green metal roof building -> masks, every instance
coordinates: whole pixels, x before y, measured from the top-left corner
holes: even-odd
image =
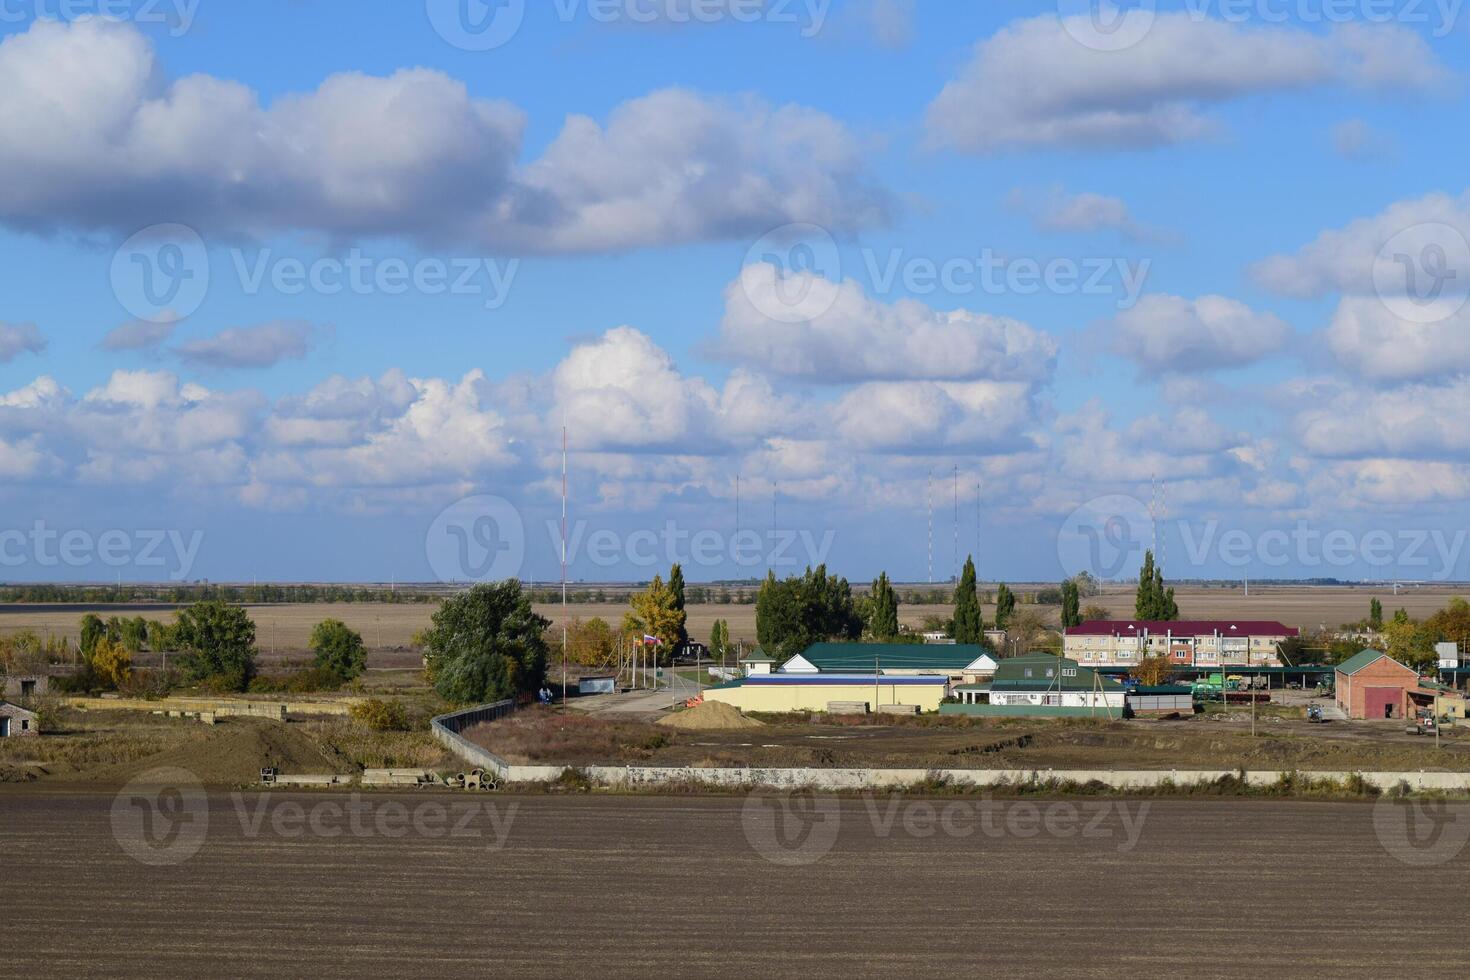
[[[990,651],[979,644],[817,643],[784,663],[781,673],[833,673],[872,672],[875,666],[880,673],[901,674],[943,674],[953,676],[968,674],[987,674],[997,669],[998,661]]]

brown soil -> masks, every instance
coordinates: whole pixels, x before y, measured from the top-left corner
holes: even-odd
[[[765,727],[763,722],[744,716],[736,707],[720,702],[705,702],[697,706],[660,719],[656,724],[663,727],[689,731],[735,730]]]

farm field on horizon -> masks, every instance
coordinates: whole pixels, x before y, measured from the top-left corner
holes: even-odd
[[[1391,586],[1381,590],[1358,586],[1252,586],[1248,599],[1239,588],[1179,586],[1177,594],[1181,618],[1277,620],[1302,629],[1331,628],[1366,618],[1370,599],[1377,597],[1389,611],[1404,607],[1416,620],[1436,612],[1453,597],[1470,593],[1470,589],[1430,586],[1406,589],[1394,597]],[[337,618],[361,634],[370,650],[408,648],[414,634],[428,626],[438,603],[299,603],[245,606],[256,627],[259,646],[265,656],[304,655],[311,628],[324,619]],[[0,603],[0,637],[26,630],[77,640],[83,609],[47,609],[44,604],[28,604],[24,611],[15,611]],[[725,604],[691,604],[687,607],[689,636],[701,641],[707,638],[716,619],[728,621],[732,640],[754,645],[756,637],[754,604]],[[1103,594],[1085,598],[1085,604],[1103,606],[1119,621],[1133,617],[1133,590],[1111,585]],[[569,603],[566,610],[573,619],[602,618],[619,630],[627,603]],[[953,604],[899,604],[899,622],[915,629],[930,615],[946,618],[953,614]],[[559,627],[562,615],[561,604],[536,603],[535,610]],[[899,591],[938,589],[950,593],[953,585],[899,585]],[[172,610],[127,612],[151,619],[172,619]],[[105,603],[87,607],[104,618],[118,613]],[[1055,626],[1060,607],[1036,606]],[[993,602],[982,606],[987,622],[993,622],[995,608]],[[980,592],[993,591],[994,584],[980,584]],[[1017,585],[1018,589],[1050,587]]]

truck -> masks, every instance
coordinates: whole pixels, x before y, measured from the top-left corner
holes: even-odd
[[[1233,677],[1227,678],[1217,672],[1195,681],[1191,688],[1192,694],[1196,697],[1218,697],[1222,691],[1234,691],[1239,689],[1239,680]]]
[[[1431,710],[1420,709],[1413,720],[1405,729],[1406,734],[1417,735],[1436,735],[1437,722]]]

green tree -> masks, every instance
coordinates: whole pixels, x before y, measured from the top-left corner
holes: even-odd
[[[1109,610],[1100,605],[1092,604],[1083,609],[1081,615],[1083,622],[1096,621],[1107,621],[1111,619],[1111,614]]]
[[[1381,601],[1376,597],[1371,600],[1370,604],[1369,625],[1375,630],[1381,629],[1383,625],[1383,607]]]
[[[721,619],[716,619],[712,627],[709,644],[710,658],[717,660],[723,660],[729,651],[728,623]]]
[[[676,647],[681,647],[687,644],[689,640],[687,628],[686,599],[686,587],[681,565],[675,562],[671,568],[668,585],[674,599],[674,607],[680,615],[681,621]]]
[[[661,657],[669,656],[677,648],[681,636],[687,635],[685,612],[677,606],[677,600],[673,589],[664,583],[660,576],[655,576],[649,588],[629,597],[630,611],[624,615],[623,634],[638,642],[644,635],[659,639],[658,651]]]
[[[968,556],[954,594],[953,636],[958,644],[977,644],[982,642],[984,634],[984,625],[982,613],[976,591],[976,571],[972,556]]]
[[[1083,621],[1080,609],[1080,589],[1078,583],[1071,578],[1062,583],[1061,589],[1062,595],[1061,623],[1064,629],[1080,626]]]
[[[551,622],[535,613],[519,582],[513,579],[498,583],[480,584],[445,601],[433,615],[430,627],[423,634],[427,672],[441,698],[458,703],[483,703],[515,697],[518,693],[534,691],[544,682],[548,654],[543,635]]]
[[[1006,630],[1017,605],[1015,595],[1004,582],[998,584],[996,595],[996,628]]]
[[[80,628],[80,650],[83,657],[90,661],[99,640],[105,638],[107,634],[106,626],[102,619],[95,614],[89,613],[81,617]]]
[[[869,630],[874,638],[880,640],[890,640],[899,634],[898,610],[898,597],[885,572],[880,572],[880,576],[873,583],[870,598],[870,609]]]
[[[1172,621],[1178,619],[1178,609],[1173,588],[1166,588],[1161,568],[1156,566],[1153,553],[1148,550],[1140,571],[1135,603],[1135,617],[1140,620],[1153,621]]]
[[[829,575],[824,564],[815,570],[808,568],[803,576],[778,580],[769,572],[756,598],[757,640],[767,653],[779,659],[794,656],[816,642],[835,640],[855,641],[861,636],[863,623],[846,578]]]
[[[366,668],[366,649],[361,635],[337,619],[326,619],[315,625],[310,636],[308,645],[314,655],[314,666],[330,671],[345,681],[350,681],[360,676]]]
[[[255,639],[255,625],[243,608],[218,600],[204,600],[177,612],[173,632],[176,645],[184,651],[182,666],[186,676],[193,681],[208,681],[223,689],[244,690],[254,673]]]

